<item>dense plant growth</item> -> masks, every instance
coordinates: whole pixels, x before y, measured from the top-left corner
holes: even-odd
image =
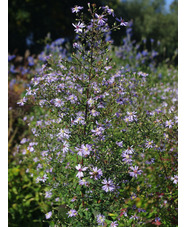
[[[45,203],[41,209],[45,214],[44,223],[48,222],[50,226],[150,226],[154,225],[177,226],[177,103],[177,72],[172,70],[168,71],[169,82],[162,83],[161,78],[157,80],[154,59],[157,54],[155,51],[149,52],[145,50],[139,52],[130,39],[130,24],[115,16],[114,11],[107,6],[96,9],[95,5],[88,4],[89,17],[84,17],[81,6],[75,6],[72,10],[79,18],[72,24],[77,35],[73,45],[74,49],[71,58],[64,49],[59,47],[64,42],[61,38],[46,48],[38,58],[45,63],[42,67],[38,67],[37,74],[33,78],[24,96],[18,103],[21,107],[28,104],[35,106],[33,119],[27,116],[25,120],[31,129],[32,135],[28,138],[22,138],[20,148],[17,153],[20,157],[20,163],[27,166],[28,179],[32,178],[39,189],[35,199],[40,205]],[[120,47],[116,52],[116,56],[112,58],[113,54],[110,36],[110,32],[128,26],[126,41],[129,45]],[[149,73],[141,71],[146,60],[149,66]],[[110,29],[107,23],[113,17],[116,21]],[[123,60],[128,59],[128,67]],[[117,64],[112,62],[119,57]]]

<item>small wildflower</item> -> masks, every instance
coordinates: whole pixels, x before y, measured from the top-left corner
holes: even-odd
[[[84,8],[80,6],[74,6],[76,7],[72,8],[72,13],[77,13],[82,9]]]
[[[102,186],[102,189],[107,192],[112,191],[116,190],[115,189],[115,186],[112,180],[108,179],[109,180],[104,179],[102,182],[103,185],[104,183],[104,186]]]
[[[110,227],[117,227],[118,226],[117,221],[115,221],[111,223]]]
[[[131,168],[132,172],[129,172],[129,175],[133,177],[137,178],[137,175],[141,175],[142,171],[138,169],[138,167],[137,166],[133,167],[131,165],[130,170]]]
[[[87,167],[81,167],[81,165],[79,164],[75,167],[78,171],[78,175],[77,173],[76,177],[81,178],[85,175],[82,174],[84,173],[82,172],[87,170]]]
[[[51,211],[46,214],[45,215],[46,219],[49,219],[52,215],[52,211]]]
[[[178,176],[176,175],[173,176],[175,177],[171,177],[171,179],[175,185],[176,184],[178,183]]]
[[[75,30],[73,30],[77,33],[82,33],[82,29],[86,26],[82,23],[78,22],[78,24],[76,25],[72,23],[72,24],[75,28]]]
[[[78,214],[77,211],[74,209],[70,209],[72,210],[68,211],[67,215],[68,213],[68,217],[78,216],[76,215]]]
[[[167,121],[165,123],[165,127],[172,128],[172,127],[174,124],[172,120]]]
[[[97,218],[97,222],[98,224],[103,226],[105,221],[105,216],[104,216],[100,214],[96,216]]]
[[[100,168],[99,170],[97,167],[93,167],[93,172],[88,173],[92,176],[89,178],[94,178],[96,180],[100,179],[100,178],[103,174]]]
[[[120,26],[128,26],[128,22],[125,22],[124,19],[120,18],[121,19],[117,18],[116,19],[119,23],[120,21]]]

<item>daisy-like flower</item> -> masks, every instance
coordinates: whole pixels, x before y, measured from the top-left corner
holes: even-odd
[[[68,99],[73,105],[77,100],[77,97],[76,96],[72,94],[72,95],[69,96]]]
[[[172,128],[173,124],[174,124],[172,120],[167,121],[165,123],[165,127]]]
[[[101,135],[104,130],[104,128],[102,127],[98,127],[94,130],[92,130],[90,131],[94,133],[94,135]]]
[[[176,184],[178,183],[178,176],[176,175],[173,176],[175,177],[171,177],[171,179],[175,185]]]
[[[51,211],[46,214],[45,215],[46,219],[49,219],[52,215],[52,211]]]
[[[85,157],[89,155],[91,150],[92,150],[91,145],[87,144],[86,145],[82,144],[81,147],[82,148],[76,148],[78,147],[74,148],[79,152],[77,154],[83,157]]]
[[[83,185],[87,186],[88,184],[88,183],[85,179],[81,179],[79,182],[79,185]]]
[[[76,177],[80,178],[78,179],[82,178],[84,176],[83,173],[83,171],[86,171],[88,167],[81,167],[81,165],[79,164],[75,167],[78,171],[78,175],[77,173]]]
[[[147,141],[145,145],[146,145],[146,148],[153,148],[153,140],[151,141]]]
[[[116,19],[119,23],[120,21],[120,26],[128,26],[128,22],[125,22],[124,19],[120,18],[121,19],[117,18]]]
[[[109,180],[104,179],[102,182],[103,185],[104,183],[104,186],[102,186],[102,189],[107,192],[109,192],[110,190],[110,192],[115,190],[115,186],[112,180],[108,179]]]
[[[100,179],[100,178],[103,174],[100,168],[99,170],[97,167],[93,167],[92,170],[94,171],[88,173],[92,176],[89,178],[94,178],[96,180]]]
[[[98,116],[100,113],[97,111],[93,109],[90,111],[90,112],[92,116]]]
[[[26,143],[28,141],[26,140],[28,139],[24,138],[19,142],[22,144]]]
[[[94,100],[91,98],[90,98],[87,103],[88,103],[89,106],[92,106],[94,104]]]
[[[139,170],[138,167],[138,166],[133,167],[132,165],[130,168],[132,171],[133,172],[129,172],[129,175],[133,177],[137,178],[138,175],[141,175],[142,171],[143,170]]]
[[[127,115],[124,119],[125,122],[127,123],[131,122],[131,118],[128,116]]]
[[[132,162],[132,158],[131,160],[132,156],[128,154],[127,155],[124,151],[124,153],[122,153],[123,160],[122,161],[128,164],[131,164]]]
[[[27,151],[28,150],[31,152],[35,151],[34,150],[34,146],[33,148],[34,143],[32,142],[28,144],[30,145],[27,147]]]
[[[83,156],[86,156],[90,154],[90,152],[92,149],[91,145],[87,144],[86,145],[82,144],[81,147],[81,149]]]
[[[62,148],[63,152],[63,153],[67,153],[69,149],[69,144],[66,140],[65,142],[64,140]]]
[[[135,114],[137,113],[135,112],[127,112],[127,114],[129,117],[131,122],[135,120],[137,120],[137,118]]]
[[[70,131],[67,129],[61,129],[59,133],[56,135],[61,139],[68,139],[70,136]]]
[[[137,220],[140,218],[135,214],[131,216],[130,219]]]
[[[79,21],[77,25],[76,23],[76,25],[72,23],[72,24],[75,28],[75,30],[73,30],[77,33],[82,33],[82,29],[86,26],[82,23],[80,22]]]
[[[118,226],[117,221],[115,221],[111,223],[110,227],[117,227]]]
[[[77,211],[74,209],[70,209],[72,210],[68,211],[67,215],[68,213],[68,217],[78,216],[76,215],[78,214]]]
[[[50,191],[46,191],[45,194],[45,198],[51,198],[52,196],[52,194],[51,189]]]
[[[18,102],[17,103],[18,105],[23,106],[24,106],[25,102],[26,104],[27,98],[23,97],[23,99],[22,99]]]
[[[76,7],[72,8],[72,13],[77,13],[82,9],[84,8],[80,6],[74,6]]]
[[[116,142],[116,143],[119,147],[123,147],[123,141],[119,142]]]
[[[43,177],[42,177],[38,180],[44,182],[42,183],[46,182],[46,181],[48,178],[47,174],[44,174]]]
[[[103,226],[105,221],[105,216],[104,216],[100,214],[96,216],[97,220],[97,222],[98,224]]]
[[[132,147],[128,147],[123,153],[129,154],[133,154],[134,153],[134,149]]]
[[[64,101],[63,101],[58,98],[57,97],[54,101],[54,105],[57,107],[60,107],[64,105]]]
[[[104,25],[106,23],[107,19],[103,17],[105,16],[103,15],[99,15],[96,13],[95,12],[95,16],[98,20],[98,24],[100,25]]]
[[[145,73],[141,71],[137,73],[139,74],[138,75],[143,77],[147,77],[149,74]]]
[[[83,124],[84,126],[85,122],[84,120],[85,120],[84,116],[79,116],[74,120],[74,124],[75,123]]]

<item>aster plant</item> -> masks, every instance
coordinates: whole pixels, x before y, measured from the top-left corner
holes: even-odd
[[[146,225],[149,213],[145,209],[144,200],[157,192],[148,188],[151,182],[148,176],[149,166],[145,162],[149,158],[149,151],[156,153],[166,141],[162,141],[164,132],[175,129],[174,122],[167,122],[164,118],[164,123],[154,119],[153,111],[157,111],[158,106],[153,107],[146,105],[149,92],[153,96],[154,90],[150,91],[147,85],[148,75],[142,72],[126,73],[123,67],[118,70],[110,58],[111,42],[107,35],[111,32],[129,24],[122,19],[116,19],[114,11],[107,6],[96,9],[95,5],[88,4],[89,18],[84,16],[82,6],[75,6],[72,11],[79,18],[72,24],[77,35],[76,39],[73,45],[74,49],[71,61],[56,55],[48,57],[47,62],[37,76],[32,79],[31,87],[19,104],[23,105],[30,101],[41,108],[41,114],[29,123],[34,136],[33,142],[23,139],[22,143],[27,151],[24,160],[29,166],[34,162],[35,168],[30,170],[36,182],[46,185],[45,197],[49,207],[45,212],[47,221],[53,226],[106,226],[129,226],[133,224]],[[174,185],[176,176],[167,174],[167,167],[162,165],[165,174],[163,176]],[[112,16],[117,21],[109,28],[108,21]],[[136,208],[136,199],[143,200]],[[162,162],[163,152],[158,157]],[[135,199],[131,199],[132,194],[136,195]],[[163,126],[166,131],[160,131]],[[161,175],[161,170],[156,175]]]

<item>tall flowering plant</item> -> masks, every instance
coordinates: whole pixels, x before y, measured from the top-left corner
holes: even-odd
[[[150,189],[145,184],[141,189],[139,185],[144,182],[142,176],[148,181],[145,171],[145,158],[149,160],[149,149],[156,151],[159,147],[150,139],[156,137],[156,142],[163,138],[159,130],[152,132],[153,127],[162,127],[159,121],[152,124],[152,115],[146,113],[153,107],[146,106],[145,96],[150,93],[146,85],[147,74],[143,73],[123,74],[121,69],[117,71],[109,56],[110,50],[110,42],[107,35],[112,31],[128,24],[122,19],[117,19],[111,28],[107,24],[109,17],[115,17],[114,11],[107,6],[98,9],[93,5],[88,4],[88,10],[91,18],[84,18],[82,7],[76,6],[71,10],[79,17],[73,25],[77,38],[73,45],[74,49],[71,61],[63,59],[59,56],[50,56],[38,75],[32,79],[32,83],[25,96],[18,104],[23,105],[29,101],[33,102],[41,108],[41,114],[29,123],[35,139],[31,142],[24,138],[21,142],[25,147],[25,160],[28,164],[28,170],[38,183],[46,184],[45,197],[49,204],[50,210],[45,210],[46,218],[52,226],[102,226],[106,225],[117,226],[119,222],[123,225],[129,226],[133,223],[142,224],[146,216],[143,204],[136,207],[130,202],[139,198],[140,193],[144,195],[144,188]],[[35,169],[29,167],[34,162]],[[146,193],[146,198],[152,193]],[[173,125],[172,121],[169,125]]]

